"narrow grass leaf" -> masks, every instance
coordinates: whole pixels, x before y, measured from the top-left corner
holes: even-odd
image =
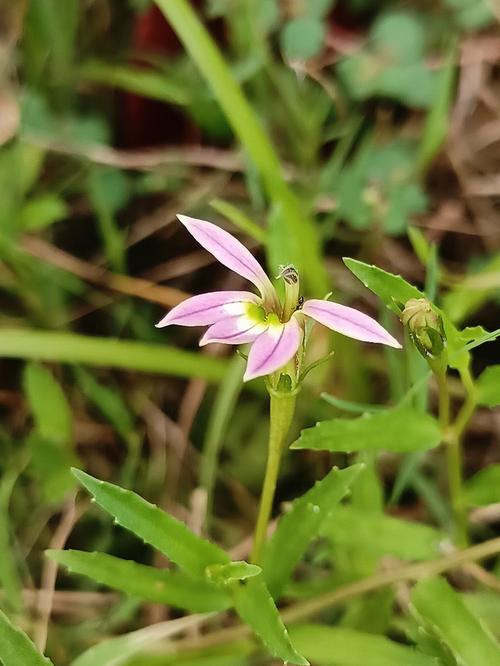
[[[218,563],[224,564],[230,561],[228,555],[216,545],[197,536],[184,524],[133,492],[107,482],[96,479],[80,470],[73,470],[75,477],[93,496],[98,504],[114,517],[116,523],[129,530],[158,550],[189,574],[204,578],[206,566]]]
[[[304,625],[291,628],[291,636],[298,648],[310,659],[319,666],[361,666],[435,666],[439,666],[437,660],[419,652],[415,649],[395,642],[383,636],[379,636],[350,629],[317,625]]]
[[[232,222],[234,226],[250,236],[258,242],[262,244],[266,243],[266,231],[256,224],[236,206],[224,200],[216,198],[210,201],[210,206],[226,218]]]
[[[127,91],[140,96],[172,104],[185,105],[191,101],[187,86],[183,87],[177,82],[169,78],[166,72],[152,70],[130,65],[116,65],[97,60],[92,60],[84,64],[77,73],[85,80],[100,83]]]
[[[53,663],[40,653],[27,635],[19,628],[12,624],[8,617],[0,610],[0,659],[4,666],[48,666]]]
[[[411,408],[403,407],[365,415],[354,419],[337,418],[320,422],[314,427],[303,430],[298,440],[292,445],[293,449],[310,449],[347,452],[385,450],[401,453],[432,448],[438,445],[441,439],[441,432],[436,418]]]
[[[2,329],[0,333],[0,357],[33,359],[71,363],[80,363],[109,368],[120,368],[126,370],[185,377],[194,377],[218,382],[224,375],[228,363],[224,360],[215,358],[165,345],[145,343],[67,333],[16,329]]]
[[[450,649],[461,666],[482,666],[500,664],[500,646],[479,621],[466,606],[460,595],[454,590],[443,577],[425,578],[419,582],[413,590],[411,598],[412,603],[418,614]]]
[[[280,518],[278,525],[266,547],[263,560],[264,578],[271,593],[276,599],[280,595],[312,539],[318,536],[321,526],[328,518],[337,503],[341,500],[364,465],[355,465],[343,470],[334,468],[320,481],[300,498],[294,501],[289,512]]]
[[[71,572],[87,576],[98,582],[140,599],[186,609],[192,612],[205,612],[225,610],[230,604],[230,599],[226,593],[210,582],[191,578],[182,572],[165,569],[159,569],[102,553],[73,550],[47,550],[46,556],[64,566]]]
[[[290,641],[287,630],[284,625],[272,598],[265,584],[260,577],[249,578],[245,583],[234,584],[232,588],[234,606],[242,621],[250,626],[272,655],[282,660],[286,663],[307,666],[309,662],[297,652]]]

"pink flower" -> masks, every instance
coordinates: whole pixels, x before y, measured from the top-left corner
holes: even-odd
[[[178,214],[179,220],[197,241],[221,263],[257,286],[260,295],[245,291],[225,291],[205,293],[189,298],[172,309],[156,326],[163,327],[174,324],[186,326],[209,326],[200,341],[200,345],[216,342],[227,344],[251,344],[244,380],[272,374],[287,364],[296,354],[303,339],[305,317],[309,317],[337,332],[361,341],[384,344],[398,349],[402,345],[375,320],[356,309],[325,300],[313,299],[302,302],[299,292],[299,276],[292,266],[281,267],[280,277],[285,281],[285,303],[280,303],[276,290],[262,268],[245,246],[227,232],[212,223]]]

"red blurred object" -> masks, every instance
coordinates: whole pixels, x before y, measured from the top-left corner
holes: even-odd
[[[118,117],[119,133],[118,142],[124,148],[142,148],[168,144],[194,143],[199,137],[199,132],[182,111],[170,105],[130,93],[118,93]],[[182,46],[171,27],[157,7],[153,6],[136,17],[133,30],[131,47],[132,57],[136,64],[148,66],[143,60],[148,56],[158,56],[163,57],[174,56],[182,51]],[[197,0],[193,4],[200,4]]]

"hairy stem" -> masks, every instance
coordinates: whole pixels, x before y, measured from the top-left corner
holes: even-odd
[[[289,393],[279,393],[272,391],[270,395],[270,416],[269,437],[268,456],[265,477],[261,495],[258,516],[254,534],[254,541],[251,556],[251,563],[259,563],[261,558],[266,539],[268,525],[272,509],[285,437],[288,433],[295,409],[295,394]]]

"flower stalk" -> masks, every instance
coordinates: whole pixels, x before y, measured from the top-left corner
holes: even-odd
[[[254,535],[253,547],[250,561],[254,564],[260,563],[266,541],[268,526],[273,504],[282,455],[284,450],[284,445],[294,415],[297,391],[285,392],[270,390],[270,414],[268,455],[265,476],[261,494],[258,515]]]

